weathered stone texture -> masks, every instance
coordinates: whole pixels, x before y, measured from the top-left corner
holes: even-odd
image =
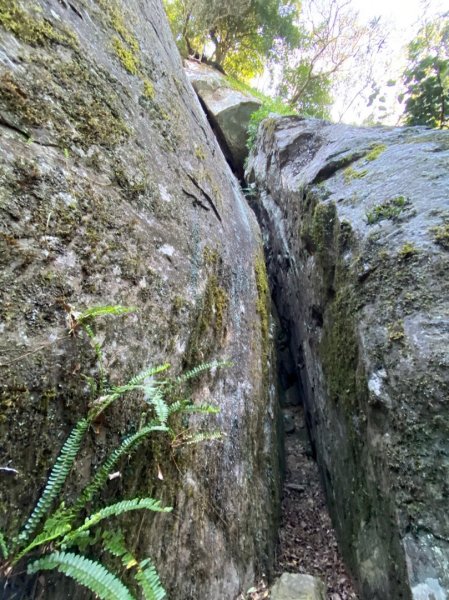
[[[217,404],[222,409],[215,422],[208,419],[207,427],[221,429],[226,436],[222,444],[206,444],[175,453],[159,439],[122,466],[123,479],[111,482],[107,496],[152,495],[175,507],[174,514],[133,521],[142,554],[154,557],[171,599],[232,598],[252,583],[255,570],[269,568],[277,507],[277,469],[274,401],[270,379],[269,298],[263,291],[259,230],[225,162],[197,100],[186,79],[159,0],[0,1],[0,220],[1,272],[0,295],[1,365],[0,464],[19,470],[15,479],[0,473],[0,530],[14,534],[36,501],[55,456],[74,422],[85,414],[90,397],[85,377],[98,373],[94,351],[86,338],[67,336],[65,304],[80,310],[93,306],[119,304],[138,307],[135,315],[98,320],[97,330],[112,383],[123,382],[146,365],[170,361],[174,372],[214,358],[230,358],[233,366],[217,374],[205,375],[193,391],[196,399]],[[142,405],[135,399],[119,403],[90,436],[89,446],[75,470],[77,486],[122,435],[138,427]],[[165,479],[158,480],[158,464]]]
[[[326,596],[325,587],[322,581],[317,578],[304,574],[283,573],[277,580],[272,587],[270,596],[272,600],[325,600]]]
[[[449,202],[448,197],[449,133],[416,128],[359,128],[296,118],[266,119],[249,162],[248,174],[257,185],[258,198],[253,203],[263,225],[275,301],[285,330],[290,330],[290,343],[301,379],[308,420],[335,526],[347,561],[365,599],[445,598],[449,591],[449,523],[447,510],[449,489]]]

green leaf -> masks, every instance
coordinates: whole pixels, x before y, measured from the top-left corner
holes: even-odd
[[[230,366],[232,364],[228,361],[224,360],[218,360],[207,363],[203,363],[181,375],[175,379],[175,383],[182,383],[189,380],[199,376],[201,374],[206,371],[209,371],[213,369],[226,366]]]
[[[145,600],[162,600],[166,597],[166,593],[162,586],[156,569],[149,558],[139,563],[135,578],[143,590]]]
[[[43,492],[35,508],[25,524],[22,531],[17,538],[17,542],[21,544],[26,542],[34,532],[43,518],[47,515],[53,503],[60,493],[68,475],[73,465],[90,422],[88,419],[82,419],[76,425],[64,444],[58,457],[55,462]]]
[[[136,449],[145,439],[151,433],[157,431],[168,431],[168,428],[157,423],[151,423],[144,427],[134,434],[127,436],[122,442],[120,446],[113,451],[96,473],[93,479],[80,495],[76,501],[72,509],[75,514],[79,513],[93,498],[104,486],[108,480],[108,476],[112,471],[122,456]]]
[[[56,570],[74,579],[76,582],[90,590],[102,600],[135,600],[131,593],[117,577],[100,564],[84,557],[73,553],[55,552],[51,554],[35,561],[28,565],[28,574],[33,574],[43,570]]]
[[[67,523],[60,523],[55,526],[51,531],[44,531],[40,534],[35,537],[32,542],[14,557],[12,564],[16,564],[21,558],[27,554],[33,549],[39,546],[49,543],[49,542],[62,537],[66,534],[71,530],[71,525]]]
[[[125,500],[105,507],[89,517],[87,517],[83,525],[67,535],[64,539],[65,542],[69,543],[72,538],[77,536],[80,532],[88,530],[102,520],[125,513],[132,511],[145,509],[160,512],[172,512],[172,507],[162,507],[160,501],[150,498],[136,498],[131,500]]]
[[[155,411],[158,421],[164,426],[169,416],[169,408],[166,403],[164,399],[161,391],[152,385],[144,388],[145,400],[148,404],[152,405]]]
[[[165,363],[155,367],[150,367],[144,370],[132,378],[125,387],[129,386],[134,387],[142,383],[144,380],[154,376],[155,375],[165,371],[170,368],[170,363]]]
[[[113,315],[119,315],[131,313],[136,312],[138,308],[132,307],[127,307],[119,305],[105,305],[107,306],[92,307],[87,309],[77,316],[77,320],[79,324],[83,324],[83,322],[102,316]]]
[[[120,529],[116,530],[108,530],[104,531],[102,537],[103,543],[103,547],[113,555],[113,556],[120,557],[128,553],[125,542],[123,531]]]

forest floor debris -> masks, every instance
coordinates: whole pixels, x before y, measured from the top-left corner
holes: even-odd
[[[357,600],[357,596],[341,558],[320,481],[318,467],[314,459],[306,430],[302,406],[284,408],[285,413],[294,420],[295,427],[293,432],[285,435],[285,461],[286,475],[283,488],[282,513],[277,559],[275,567],[275,575],[280,576],[283,572],[304,573],[319,577],[326,585],[329,600]]]

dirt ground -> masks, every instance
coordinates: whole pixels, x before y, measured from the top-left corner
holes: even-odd
[[[357,596],[341,559],[320,482],[317,464],[313,460],[305,426],[302,406],[285,408],[283,412],[292,428],[294,423],[294,432],[286,433],[285,444],[286,476],[283,489],[282,514],[276,569],[276,575],[286,572],[310,574],[321,578],[327,586],[329,600],[357,600]]]

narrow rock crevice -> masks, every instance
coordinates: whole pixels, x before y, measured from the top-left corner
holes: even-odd
[[[279,398],[284,428],[283,460],[284,476],[282,493],[281,518],[275,568],[275,575],[280,576],[284,573],[308,574],[318,578],[324,582],[327,592],[327,597],[333,600],[357,600],[357,596],[342,559],[329,513],[316,459],[316,450],[312,444],[304,408],[304,392],[299,372],[304,366],[303,357],[299,362],[295,361],[291,349],[291,324],[274,306],[276,329],[276,349],[278,369],[278,384]],[[319,324],[322,317],[317,307],[313,317]],[[284,309],[278,298],[279,310]],[[269,257],[271,248],[266,248]],[[272,283],[273,292],[277,286]]]
[[[447,133],[423,131],[419,128],[360,128],[294,118],[270,118],[262,125],[247,167],[247,177],[254,189],[252,204],[262,229],[273,299],[288,337],[303,401],[306,422],[341,551],[361,598],[368,600],[444,599],[449,591],[449,548],[435,537],[448,538],[447,502],[448,452],[447,421],[448,363],[447,299],[449,291],[447,250],[440,240],[446,225],[447,179],[443,160],[434,158],[434,144],[445,144],[445,161],[449,155]]]

